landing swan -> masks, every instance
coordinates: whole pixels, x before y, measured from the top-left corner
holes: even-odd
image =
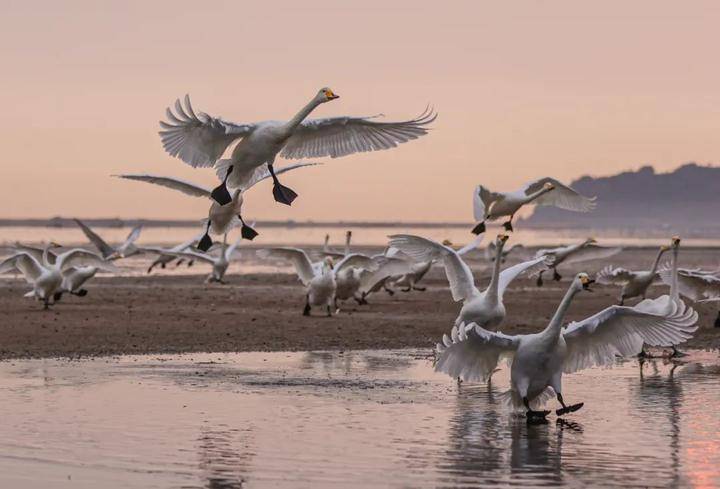
[[[177,260],[176,266],[178,266],[184,261],[182,258],[178,258],[174,253],[185,251],[189,249],[204,236],[204,232],[184,242],[170,248],[148,246],[138,247],[142,253],[154,254],[158,255],[148,268],[147,273],[151,273],[154,268],[159,266],[164,270],[169,263]],[[188,267],[192,266],[194,259],[188,259]]]
[[[541,249],[536,252],[536,257],[545,256],[547,257],[548,268],[553,270],[553,280],[560,281],[563,277],[557,272],[557,267],[561,264],[571,264],[594,260],[607,258],[620,252],[623,249],[619,247],[605,247],[597,245],[597,241],[591,237],[581,243],[549,249]],[[547,270],[543,270],[538,274],[537,283],[538,286],[543,286],[542,274]]]
[[[651,345],[676,344],[688,339],[696,328],[697,313],[677,302],[660,299],[642,301],[634,307],[611,306],[590,317],[562,328],[564,317],[574,296],[582,290],[588,290],[592,281],[586,273],[580,273],[573,280],[565,296],[547,327],[540,333],[520,335],[507,335],[499,332],[493,333],[473,323],[456,325],[449,337],[445,335],[442,343],[437,345],[435,370],[456,378],[485,381],[495,369],[501,356],[511,358],[511,384],[509,399],[515,410],[525,407],[528,421],[542,421],[550,411],[537,410],[554,392],[561,407],[555,412],[559,416],[581,409],[583,402],[567,406],[562,395],[562,375],[598,365],[609,365],[615,362],[617,356],[636,356],[641,350],[644,342]],[[667,304],[673,305],[669,310]]]
[[[400,122],[378,122],[372,117],[337,117],[305,120],[318,105],[340,98],[328,87],[322,89],[289,121],[268,121],[244,124],[228,122],[201,112],[197,116],[186,94],[184,108],[179,99],[175,103],[175,114],[169,107],[166,112],[169,122],[161,121],[160,137],[165,150],[170,154],[195,167],[207,167],[214,166],[223,183],[212,191],[212,197],[222,206],[232,201],[228,188],[244,187],[255,169],[266,164],[274,183],[273,194],[276,201],[290,205],[297,196],[293,190],[280,184],[272,166],[277,155],[289,159],[328,157],[335,158],[355,153],[388,149],[424,135],[429,130],[426,126],[435,120],[435,115],[427,110],[418,118]],[[235,146],[230,159],[220,160],[229,145],[238,139],[242,140]]]
[[[37,260],[32,252],[22,251],[0,262],[0,273],[15,269],[21,272],[26,280],[34,289],[27,295],[43,302],[44,309],[48,309],[51,299],[55,301],[59,299],[63,291],[63,282],[66,278],[64,274],[68,273],[72,274],[72,269],[79,267],[94,267],[115,273],[117,269],[113,264],[97,254],[78,248],[72,249],[57,255],[54,263],[50,263],[49,257],[50,247],[57,247],[49,243],[43,250],[41,260]]]
[[[585,212],[592,211],[596,207],[595,197],[590,198],[583,196],[557,180],[549,177],[545,177],[528,183],[523,188],[510,192],[494,192],[481,185],[477,186],[473,195],[473,207],[475,220],[479,222],[472,231],[475,234],[482,234],[486,228],[484,223],[488,220],[493,221],[505,216],[510,218],[503,224],[506,231],[513,231],[512,220],[514,216],[523,206],[531,204],[545,206],[552,206],[572,211]]]
[[[225,234],[237,225],[241,225],[241,234],[244,239],[253,240],[259,234],[254,229],[246,224],[242,216],[243,194],[257,183],[272,176],[267,169],[259,169],[252,174],[251,178],[240,187],[234,189],[232,196],[226,205],[221,205],[213,199],[209,210],[205,232],[198,244],[198,249],[204,252],[210,249],[213,243],[209,231],[221,235]],[[150,175],[126,174],[122,175],[113,175],[119,178],[146,182],[176,190],[192,197],[211,198],[211,190],[196,184],[179,179],[169,177]],[[317,163],[296,163],[280,169],[275,173],[280,174],[294,169],[317,165]]]
[[[472,271],[462,259],[459,253],[452,248],[422,237],[410,235],[395,235],[390,237],[389,245],[418,260],[441,260],[444,265],[452,296],[454,301],[463,301],[463,305],[456,319],[455,324],[474,322],[484,327],[494,327],[500,325],[505,317],[506,313],[503,301],[503,296],[506,289],[513,280],[522,273],[536,267],[543,267],[546,258],[542,256],[506,269],[500,272],[501,260],[496,258],[490,283],[483,292],[479,291],[475,285]],[[501,234],[496,237],[497,254],[500,255],[509,236]]]
[[[654,281],[659,278],[657,271],[660,260],[663,254],[671,248],[664,245],[661,246],[651,267],[650,270],[640,271],[631,271],[621,267],[615,268],[609,265],[602,269],[596,276],[596,281],[601,284],[608,285],[622,285],[619,301],[619,305],[624,305],[624,301],[631,298],[638,297],[646,298],[647,291]]]
[[[138,249],[134,244],[139,237],[142,230],[142,225],[134,226],[126,239],[119,247],[113,247],[106,242],[90,228],[80,220],[76,218],[74,220],[88,239],[98,250],[104,259],[115,260],[121,258],[125,258],[139,253]]]
[[[207,277],[206,282],[210,283],[215,282],[223,284],[226,283],[223,280],[231,262],[234,258],[235,252],[240,243],[241,239],[236,240],[232,245],[227,246],[227,233],[223,237],[220,253],[216,256],[210,253],[198,252],[190,250],[178,251],[171,254],[179,258],[184,258],[192,260],[204,262],[210,264],[212,268],[211,274]]]

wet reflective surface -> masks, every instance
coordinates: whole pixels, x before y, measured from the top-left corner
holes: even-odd
[[[70,362],[51,359],[0,363],[0,487],[196,487],[219,488],[258,487],[389,487],[587,486],[712,487],[720,485],[720,363],[717,353],[694,352],[677,365],[660,360],[626,362],[611,369],[594,369],[564,377],[564,396],[568,402],[585,401],[585,407],[559,424],[553,414],[546,425],[531,426],[503,411],[499,397],[509,384],[506,367],[495,375],[491,385],[465,384],[458,387],[452,379],[433,373],[426,351],[208,354],[183,356],[129,357]]]

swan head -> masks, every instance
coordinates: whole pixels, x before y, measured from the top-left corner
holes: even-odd
[[[597,242],[598,241],[594,238],[591,237],[586,239],[585,244],[596,244]]]
[[[577,274],[574,280],[573,286],[578,290],[582,290],[592,292],[590,285],[596,281],[592,279],[586,272],[582,272]]]
[[[324,267],[325,268],[328,270],[332,270],[334,267],[334,263],[332,258],[328,256],[329,257],[325,257],[323,261]]]
[[[671,248],[679,248],[679,247],[681,240],[680,236],[676,235],[671,238]]]
[[[441,244],[444,246],[452,247],[453,245],[452,241],[449,239],[444,239]]]
[[[543,186],[543,189],[546,191],[550,191],[555,189],[555,185],[554,184],[550,182],[546,182]]]
[[[334,93],[333,90],[328,87],[324,87],[319,90],[316,99],[319,103],[323,103],[331,101],[340,97]]]

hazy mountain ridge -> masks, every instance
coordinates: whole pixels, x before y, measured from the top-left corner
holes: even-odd
[[[610,227],[623,228],[665,228],[683,232],[687,230],[720,230],[720,167],[704,166],[688,163],[669,173],[656,173],[653,167],[645,166],[636,171],[630,171],[606,177],[595,177],[585,176],[571,183],[572,187],[584,195],[597,197],[598,205],[595,211],[587,214],[576,213],[548,207],[539,207],[522,223],[529,226],[566,226],[596,228]]]

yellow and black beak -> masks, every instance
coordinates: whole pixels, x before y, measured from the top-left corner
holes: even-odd
[[[499,234],[497,238],[504,243],[509,239],[509,235],[505,234]]]
[[[680,236],[673,236],[671,240],[672,246],[677,246],[680,244],[681,240]]]
[[[325,94],[327,98],[327,100],[333,100],[339,98],[339,95],[336,95],[333,91],[328,89],[328,90],[325,91]]]
[[[587,291],[592,292],[592,289],[590,289],[590,285],[596,281],[586,276],[582,276],[580,280],[583,288],[583,290]]]

